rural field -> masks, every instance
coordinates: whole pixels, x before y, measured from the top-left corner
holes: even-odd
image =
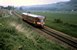
[[[47,12],[49,11],[39,12],[41,11],[37,12],[30,12],[32,13],[40,15],[46,16],[46,21],[45,22],[46,24],[45,25],[49,27],[60,31],[65,33],[69,35],[77,38],[77,12],[73,12],[65,11],[61,12],[63,11],[54,11],[56,12],[52,11]]]
[[[63,48],[65,47],[58,45],[60,44],[57,44],[54,42],[50,40],[49,40],[35,31],[31,29],[33,28],[30,27],[18,17],[13,15],[13,14],[10,15],[8,10],[8,14],[7,11],[3,10],[2,12],[0,9],[1,14],[0,12],[0,50],[70,50],[67,48]],[[53,21],[53,19],[49,16],[48,16],[46,24],[47,25],[50,27],[55,26],[54,24],[51,25],[50,23],[53,23],[53,22],[51,22],[51,18],[52,20]],[[45,13],[40,14],[42,15]],[[47,22],[49,21],[49,23]],[[55,24],[57,24],[56,22]],[[52,27],[54,28],[56,27]],[[60,26],[60,23],[59,24]]]

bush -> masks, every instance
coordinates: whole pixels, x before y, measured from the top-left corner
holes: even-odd
[[[54,22],[57,23],[62,23],[64,22],[60,19],[54,19]]]
[[[69,26],[73,27],[77,27],[77,25],[73,24],[69,24]]]
[[[0,17],[2,17],[2,14],[0,14]]]
[[[77,25],[74,24],[64,23],[64,25],[67,25],[71,27],[77,27]]]

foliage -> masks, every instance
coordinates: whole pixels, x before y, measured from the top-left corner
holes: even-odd
[[[1,10],[2,9],[14,10],[16,8],[14,6],[10,6],[4,7],[5,6],[0,6]]]
[[[2,14],[0,14],[0,17],[2,17]]]
[[[57,23],[63,23],[61,19],[54,19],[54,22]]]

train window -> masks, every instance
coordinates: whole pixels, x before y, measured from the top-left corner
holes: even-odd
[[[43,22],[43,20],[40,21]]]
[[[40,19],[36,18],[37,22],[41,22]]]

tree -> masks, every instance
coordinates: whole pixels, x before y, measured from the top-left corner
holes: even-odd
[[[15,6],[8,6],[6,7],[5,8],[5,9],[12,10],[16,9],[13,7]]]
[[[23,8],[21,7],[18,9],[23,10]]]
[[[3,9],[5,7],[1,6],[0,5],[0,9]]]

